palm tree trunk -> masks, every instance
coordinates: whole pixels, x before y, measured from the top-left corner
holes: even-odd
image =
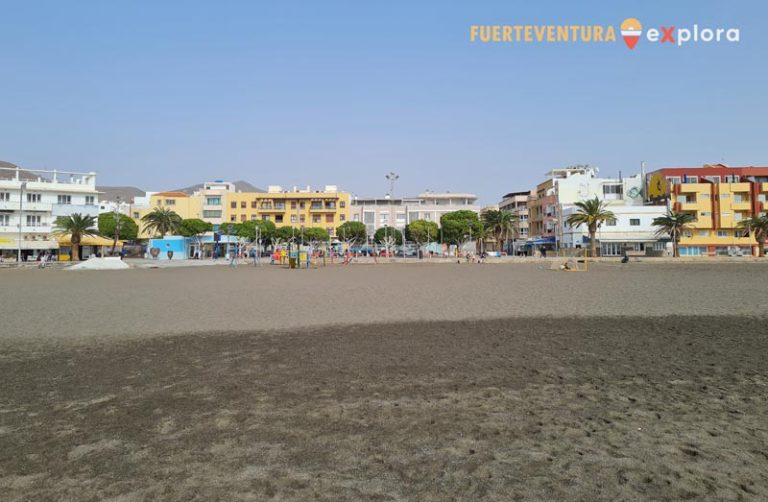
[[[72,253],[71,260],[72,261],[79,261],[79,244],[77,244],[73,242],[71,242]]]
[[[590,257],[594,258],[595,256],[596,258],[596,240],[595,242],[596,233],[594,232],[590,232]]]
[[[765,246],[766,242],[765,240],[761,240],[759,243],[758,250],[758,256],[760,257],[764,257],[765,255]]]

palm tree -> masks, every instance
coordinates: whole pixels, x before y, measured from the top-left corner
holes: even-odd
[[[758,244],[758,256],[761,257],[765,256],[765,248],[766,240],[768,240],[768,214],[763,216],[755,215],[750,217],[739,222],[738,226],[747,230],[747,232],[754,233],[754,237]]]
[[[69,216],[60,216],[55,221],[55,229],[53,233],[56,235],[69,235],[72,250],[71,255],[71,261],[79,261],[79,247],[82,237],[95,235],[99,232],[95,228],[96,220],[93,216],[76,213]]]
[[[503,210],[490,210],[483,213],[482,220],[485,228],[489,229],[493,235],[498,249],[500,252],[501,243],[508,238],[509,232],[514,230],[518,217],[509,211]]]
[[[140,219],[144,225],[144,229],[149,232],[158,233],[162,239],[167,234],[174,234],[179,232],[182,220],[180,216],[170,209],[157,207]]]
[[[695,221],[694,214],[682,212],[677,212],[669,210],[662,216],[654,218],[652,225],[658,227],[656,235],[661,236],[669,235],[673,242],[673,257],[679,257],[679,243],[684,232],[690,229],[690,224]]]
[[[607,204],[596,197],[592,199],[576,202],[575,206],[579,209],[575,212],[567,217],[566,222],[570,227],[578,227],[582,225],[586,225],[590,238],[590,243],[591,247],[590,256],[595,258],[596,254],[596,233],[599,226],[604,222],[616,222],[616,217],[614,213],[606,209]]]

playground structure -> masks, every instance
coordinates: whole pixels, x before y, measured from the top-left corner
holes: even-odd
[[[553,260],[550,266],[550,270],[554,271],[573,272],[589,272],[589,260],[586,249],[572,248],[565,248],[560,250],[563,256],[559,256]]]

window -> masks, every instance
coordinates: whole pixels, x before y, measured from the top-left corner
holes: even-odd
[[[237,207],[237,203],[234,201],[233,200],[230,204],[230,208],[232,209],[236,209]]]
[[[729,236],[729,232],[726,230],[718,230],[717,232],[717,236],[720,238],[728,237]]]
[[[27,193],[27,202],[30,203],[41,202],[41,194],[37,193]]]
[[[8,214],[0,214],[0,226],[9,226],[10,222],[10,219]]]
[[[341,209],[342,208],[345,208],[345,201],[340,201],[339,205]]]
[[[274,204],[274,208],[277,210],[285,210],[285,203],[283,202],[275,202]]]
[[[315,223],[319,223],[321,222],[321,218],[320,215],[313,215],[312,218],[312,222]]]
[[[254,221],[258,220],[258,216],[255,214],[251,214],[250,216],[250,220],[253,221]]]
[[[740,179],[738,175],[726,175],[724,178],[725,182],[728,183],[736,183],[740,182]]]
[[[380,214],[380,224],[383,225],[388,225],[389,223],[389,214],[385,213],[381,213],[383,214]]]
[[[372,211],[365,211],[363,217],[363,221],[366,225],[370,225],[374,224],[375,218],[375,213]]]
[[[300,220],[299,218],[300,223],[304,224],[306,220],[306,216],[304,215],[300,215]]]
[[[323,202],[315,201],[313,202],[311,202],[310,209],[314,210],[318,210],[323,208],[322,203]]]
[[[222,214],[221,210],[204,210],[203,213],[203,218],[220,218]]]
[[[616,226],[617,224],[617,220],[606,220],[605,224],[607,225],[605,226]]]
[[[71,204],[71,196],[69,195],[58,195],[57,198],[57,204],[63,205],[67,205]]]
[[[251,201],[251,207],[252,209],[256,209],[258,207],[258,203],[255,199],[254,201]]]
[[[292,210],[296,209],[297,205],[298,204],[294,201],[292,201],[291,204],[291,208]]]
[[[291,223],[296,223],[297,221],[297,216],[295,215],[291,215]]]
[[[93,196],[86,196],[85,199],[85,204],[88,205],[95,205],[95,197]]]
[[[240,220],[241,222],[245,222],[247,219],[247,215],[245,214],[241,214],[240,216]]]
[[[37,215],[27,215],[26,218],[26,226],[31,227],[41,226],[41,216]]]
[[[630,226],[640,226],[640,219],[638,218],[631,218],[630,221]]]
[[[711,216],[711,212],[705,211],[701,212],[700,211],[700,216],[705,217],[709,217]]]
[[[283,223],[283,215],[276,215],[275,218],[275,222],[278,223]]]
[[[721,177],[719,176],[705,176],[704,179],[713,183],[715,183],[719,184],[721,180]]]
[[[221,198],[219,197],[207,197],[206,200],[206,205],[213,205],[217,206],[221,205]]]
[[[761,202],[766,202],[766,194],[764,194],[762,193],[758,195],[758,200]]]
[[[341,222],[345,222],[346,220],[345,215],[340,213],[339,218]]]
[[[623,185],[619,184],[613,184],[609,185],[603,185],[603,192],[605,200],[618,200],[622,198],[623,192]]]
[[[240,207],[242,208],[240,209],[243,209],[247,208],[247,202],[245,201],[241,201]]]
[[[176,204],[176,200],[174,199],[167,199],[163,202],[168,206],[172,206]]]
[[[681,182],[681,178],[677,176],[669,176],[665,179],[670,183],[675,184],[680,184]]]
[[[325,220],[326,223],[333,223],[334,221],[334,215],[332,214],[327,214]]]
[[[736,203],[742,203],[749,202],[749,197],[744,195],[738,194],[734,194],[734,198],[733,202]]]
[[[686,238],[692,238],[693,236],[693,234],[691,230],[687,230],[683,231],[683,236]]]
[[[683,183],[698,183],[698,176],[684,176]]]
[[[334,202],[326,202],[325,204],[325,208],[331,210],[335,210],[336,208],[336,203]]]
[[[262,221],[270,221],[270,215],[262,215]]]
[[[301,209],[305,209],[305,201],[304,203],[303,201],[299,203],[299,208]]]
[[[708,237],[709,233],[709,231],[707,230],[699,230],[698,235],[701,237]]]
[[[8,192],[0,192],[0,201],[9,201],[10,199],[10,193]]]
[[[236,215],[230,215],[230,222],[236,222]]]

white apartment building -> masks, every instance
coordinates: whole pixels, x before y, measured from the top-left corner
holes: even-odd
[[[369,236],[373,235],[378,228],[389,227],[394,227],[403,232],[406,225],[413,221],[420,220],[432,221],[440,225],[440,219],[443,214],[460,210],[469,210],[479,213],[480,209],[477,203],[477,195],[463,192],[437,192],[427,191],[414,197],[395,197],[367,198],[353,197],[350,206],[350,220],[364,223]]]
[[[654,218],[661,216],[667,211],[665,206],[614,205],[609,203],[607,209],[614,213],[616,217],[616,222],[604,222],[598,229],[596,236],[597,245],[600,256],[644,255],[656,253],[663,254],[666,250],[666,240],[660,240],[656,233],[656,229],[652,224]],[[585,225],[576,228],[565,225],[562,237],[562,246],[568,248],[580,247],[588,250],[590,246],[588,230]],[[563,209],[564,219],[577,212],[578,208],[574,206],[568,206]]]
[[[52,235],[56,218],[60,216],[69,216],[76,213],[97,217],[99,212],[96,174],[92,172],[86,173],[58,171],[20,169],[17,165],[12,167],[0,167],[0,254],[5,258],[15,258],[20,248],[23,256],[33,256],[45,250],[58,250],[58,242]]]

